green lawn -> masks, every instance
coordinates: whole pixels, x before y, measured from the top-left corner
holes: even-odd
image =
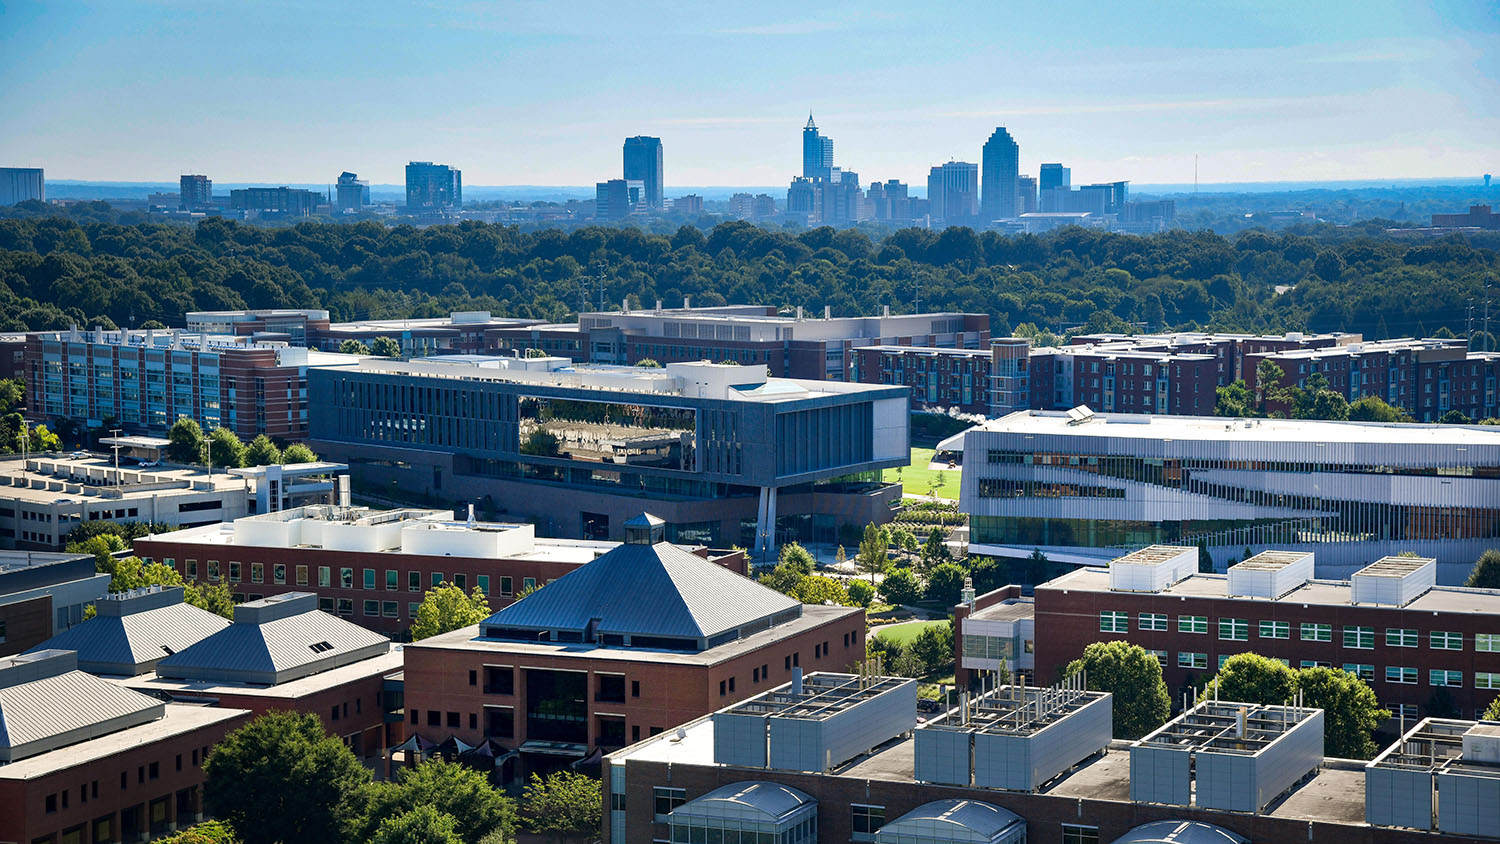
[[[959,491],[960,470],[936,470],[928,469],[936,450],[929,448],[911,448],[911,461],[908,466],[897,469],[886,469],[883,473],[883,481],[887,483],[899,482],[903,484],[904,492],[910,495],[926,495],[931,492],[941,498],[956,499]]]
[[[911,644],[921,633],[926,627],[947,625],[948,621],[943,620],[936,620],[932,621],[915,621],[882,627],[875,631],[876,634],[893,642]]]

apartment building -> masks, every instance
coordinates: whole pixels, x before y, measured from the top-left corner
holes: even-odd
[[[397,342],[403,357],[424,357],[437,354],[482,353],[486,350],[486,335],[491,329],[524,327],[539,324],[538,320],[493,317],[489,311],[452,312],[448,317],[385,320],[377,319],[332,323],[328,311],[320,309],[261,309],[253,310],[190,312],[184,316],[188,331],[217,335],[226,334],[267,342],[281,342],[337,353],[345,341],[353,340],[369,346],[380,336]]]

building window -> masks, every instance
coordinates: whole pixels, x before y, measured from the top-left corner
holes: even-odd
[[[866,841],[873,840],[873,836],[885,823],[885,807],[881,806],[858,804],[851,804],[851,829],[854,839]]]
[[[363,571],[363,588],[366,590],[374,590],[376,587],[376,570],[366,567]]]
[[[297,585],[302,586],[308,585],[309,573],[309,567],[304,565],[298,565],[295,567],[296,581]]]
[[[353,568],[341,568],[341,587],[344,589],[353,589]]]
[[[511,667],[485,666],[485,679],[484,694],[514,695],[514,672]]]
[[[1385,643],[1387,647],[1406,647],[1413,648],[1418,646],[1418,632],[1414,629],[1387,628],[1385,632]],[[1346,627],[1346,638],[1348,629]]]
[[[1368,682],[1373,682],[1375,678],[1374,666],[1369,664],[1346,663],[1341,666],[1343,670],[1357,676],[1362,680]]]
[[[399,605],[397,601],[382,601],[382,614],[384,617],[395,618],[399,618]]]
[[[216,583],[220,578],[220,563],[216,560],[207,560],[208,576],[209,580]]]
[[[679,788],[655,787],[653,791],[655,820],[662,823],[667,822],[667,816],[673,810],[686,802],[686,790]]]
[[[431,572],[431,586],[434,588],[441,586],[444,581],[444,574],[440,572]]]
[[[499,594],[506,597],[513,595],[513,581],[512,577],[506,576],[500,576],[500,590]]]
[[[1374,627],[1346,626],[1342,631],[1343,647],[1357,649],[1374,649]]]
[[[1475,689],[1500,689],[1500,672],[1475,672]]]
[[[1431,631],[1430,636],[1430,645],[1431,649],[1450,650],[1463,650],[1463,633]]]
[[[461,590],[467,590],[467,579],[465,574],[459,573],[455,573],[453,576],[453,585]]]
[[[1429,685],[1433,686],[1462,687],[1462,672],[1458,671],[1435,669],[1429,669]]]
[[[1413,667],[1386,666],[1385,671],[1385,680],[1390,683],[1405,684],[1417,684],[1417,669]]]
[[[1100,841],[1098,827],[1073,824],[1062,824],[1063,844],[1099,844]]]
[[[1169,623],[1167,614],[1159,613],[1139,613],[1138,620],[1139,629],[1143,630],[1158,631],[1167,631]]]
[[[1178,628],[1180,633],[1206,634],[1208,627],[1207,616],[1179,616],[1178,621]]]
[[[229,581],[232,583],[237,583],[241,582],[241,564],[232,560],[229,564]]]
[[[1475,634],[1475,650],[1481,652],[1500,652],[1500,634],[1482,634]]]
[[[1300,638],[1304,641],[1331,642],[1331,624],[1303,623],[1300,626]]]
[[[476,575],[476,584],[478,589],[487,597],[490,593],[490,586],[489,581],[490,579],[488,575]]]
[[[1248,623],[1247,619],[1221,618],[1218,622],[1218,639],[1229,641],[1248,641]]]
[[[1259,637],[1270,639],[1289,639],[1290,633],[1289,626],[1289,622],[1279,621],[1259,621]]]
[[[363,616],[374,617],[379,616],[379,601],[375,600],[363,600]]]
[[[1206,669],[1208,665],[1207,653],[1189,652],[1178,652],[1178,666],[1184,668]]]
[[[386,582],[385,587],[387,591],[395,591],[399,589],[399,573],[395,570],[386,570],[385,577]]]
[[[318,586],[326,588],[331,586],[331,568],[323,565],[318,568]]]
[[[1404,720],[1407,722],[1412,722],[1416,720],[1418,716],[1417,707],[1415,704],[1390,704],[1385,707],[1392,712],[1393,717]]]
[[[537,582],[536,578],[531,577],[523,578],[523,591],[529,593],[533,591],[537,588]]]
[[[408,571],[408,591],[413,592],[418,592],[422,591],[421,584],[421,576],[419,571]]]
[[[1148,649],[1148,652],[1156,658],[1161,666],[1166,667],[1169,659],[1169,654],[1167,650],[1153,649]]]
[[[347,598],[338,598],[337,614],[345,616],[353,616],[353,599]]]
[[[1129,614],[1125,612],[1104,611],[1099,614],[1099,628],[1101,632],[1124,633],[1129,633]]]
[[[1331,663],[1325,661],[1315,660],[1300,660],[1300,667],[1304,669],[1317,667],[1324,668],[1331,668]],[[1372,667],[1372,674],[1373,672],[1373,665]]]
[[[264,564],[256,562],[251,564],[251,583],[264,583]],[[284,581],[284,572],[283,579]]]

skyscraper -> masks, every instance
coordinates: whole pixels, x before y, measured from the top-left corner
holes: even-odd
[[[979,211],[979,166],[973,163],[951,161],[945,164],[931,168],[928,181],[929,213],[934,220],[948,226],[972,224]]]
[[[663,153],[660,138],[644,136],[636,136],[625,139],[623,151],[623,178],[628,181],[634,180],[643,182],[645,193],[645,202],[651,209],[661,209],[664,204],[663,189]]]
[[[43,168],[0,168],[0,206],[12,205],[29,200],[44,200],[45,186]]]
[[[810,179],[830,179],[833,162],[833,142],[831,138],[820,135],[810,112],[808,121],[803,131],[803,177]]]
[[[987,224],[995,220],[1013,218],[1018,215],[1017,206],[1019,170],[1018,165],[1018,145],[1004,127],[997,127],[982,148],[982,223]]]
[[[368,182],[357,179],[357,174],[345,171],[338,177],[336,188],[336,198],[335,207],[340,212],[355,211],[370,204]]]
[[[1051,190],[1061,187],[1066,188],[1071,187],[1071,179],[1070,168],[1066,167],[1059,163],[1045,163],[1040,165],[1038,190],[1045,191]]]
[[[1033,212],[1038,211],[1038,183],[1035,177],[1021,175],[1018,180],[1017,214]]]
[[[180,208],[190,211],[200,208],[207,208],[212,206],[212,182],[206,175],[180,175]]]
[[[409,211],[461,206],[461,171],[448,166],[425,162],[412,161],[406,167],[406,206]]]
[[[595,218],[613,220],[622,219],[642,209],[646,205],[644,183],[640,180],[615,179],[610,181],[596,183],[596,203]]]

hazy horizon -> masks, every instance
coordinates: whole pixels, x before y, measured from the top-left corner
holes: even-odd
[[[1055,7],[963,2],[941,9],[886,3],[810,7],[781,1],[730,9],[673,2],[481,5],[454,1],[418,6],[306,3],[220,5],[174,0],[88,5],[13,0],[0,4],[2,103],[11,129],[0,137],[0,166],[42,166],[56,177],[90,181],[173,182],[180,173],[204,173],[221,183],[325,184],[347,169],[376,184],[400,184],[407,160],[432,160],[461,168],[466,186],[584,186],[619,175],[621,142],[631,134],[662,137],[667,185],[780,186],[800,172],[800,131],[809,110],[835,143],[835,163],[873,180],[924,184],[928,168],[952,158],[974,162],[993,127],[1004,124],[1020,144],[1022,173],[1050,160],[1072,166],[1074,183],[1127,180],[1139,185],[1183,185],[1200,184],[1475,179],[1500,163],[1500,19],[1486,1],[1334,3],[1280,7],[1167,2],[1145,14],[1116,4],[1084,3],[1059,19]]]

